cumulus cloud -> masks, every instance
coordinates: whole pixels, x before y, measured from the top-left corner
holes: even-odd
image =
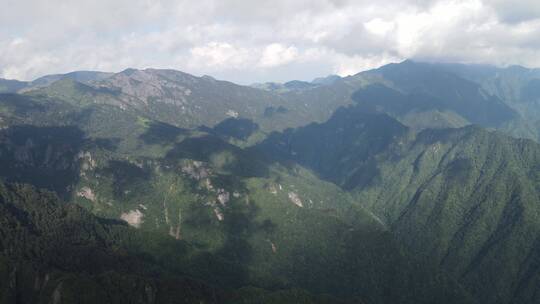
[[[150,67],[178,69],[198,75],[206,74],[242,83],[269,81],[285,81],[293,78],[306,79],[332,74],[346,75],[409,58],[424,60],[488,63],[499,65],[520,64],[528,66],[539,66],[540,2],[533,0],[510,1],[502,0],[402,0],[378,1],[356,0],[276,0],[269,2],[238,0],[82,0],[74,1],[52,0],[5,0],[4,9],[0,11],[0,77],[29,80],[45,74],[66,72],[74,70],[94,70],[119,71],[129,67],[140,68]]]
[[[223,68],[223,67],[239,69],[246,67],[250,59],[250,50],[236,47],[228,43],[211,42],[205,45],[194,47],[190,49],[191,56],[193,60],[190,64],[194,66],[195,68],[199,66],[205,66],[211,68]]]
[[[385,36],[395,28],[395,23],[391,21],[386,21],[379,18],[374,18],[364,23],[365,28],[370,32],[376,35],[381,36]]]
[[[296,47],[292,46],[287,47],[279,43],[274,43],[265,47],[262,53],[262,56],[260,60],[260,66],[265,67],[272,67],[281,65],[286,64],[294,60],[298,57],[298,51]]]

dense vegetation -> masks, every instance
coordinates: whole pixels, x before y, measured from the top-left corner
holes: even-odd
[[[252,287],[235,290],[219,289],[185,276],[182,272],[169,267],[178,266],[183,260],[186,265],[186,256],[195,250],[188,244],[152,233],[136,231],[130,228],[122,221],[97,218],[75,204],[60,203],[54,194],[37,190],[30,186],[6,184],[0,186],[1,235],[0,246],[0,300],[4,303],[40,303],[44,302],[63,303],[146,303],[342,303],[331,296],[313,296],[305,291],[294,289],[272,292]],[[170,256],[164,255],[162,250],[169,250]],[[208,263],[213,257],[206,257]]]
[[[392,129],[390,118],[381,114],[360,114],[350,109],[337,114],[326,123],[275,135],[262,145],[266,148],[279,147],[269,153],[283,163],[291,159],[317,171],[323,177],[350,191],[361,206],[371,211],[388,225],[402,245],[421,261],[429,261],[457,280],[477,298],[488,303],[536,303],[540,273],[538,267],[540,224],[537,217],[540,205],[540,145],[528,140],[517,140],[473,126],[458,129],[426,130],[419,133],[410,132],[396,121]],[[486,284],[483,278],[489,278],[491,284]]]
[[[137,250],[171,270],[222,288],[233,289],[251,285],[273,290],[301,288],[313,293],[326,293],[345,298],[357,298],[370,303],[384,303],[395,298],[404,303],[430,302],[437,298],[441,302],[463,297],[457,285],[438,275],[435,269],[412,264],[383,225],[363,209],[354,206],[350,197],[336,186],[321,181],[303,168],[268,164],[250,151],[241,149],[209,134],[199,132],[189,136],[183,130],[170,126],[148,124],[146,128],[151,131],[137,136],[136,142],[149,146],[147,151],[139,150],[140,154],[125,158],[121,148],[116,150],[100,142],[86,138],[83,132],[73,127],[12,127],[4,130],[3,151],[6,161],[2,175],[5,180],[33,183],[55,191],[64,197],[104,218],[122,218],[135,227],[152,233]],[[166,148],[155,138],[169,138]],[[395,266],[402,271],[393,272]],[[175,144],[175,135],[180,138]],[[408,277],[423,278],[413,280]]]
[[[538,303],[540,291],[540,221],[540,145],[530,140],[518,139],[482,127],[499,130],[519,137],[535,138],[537,121],[526,112],[536,109],[538,94],[536,78],[509,70],[497,83],[490,68],[423,64],[408,61],[345,78],[334,76],[312,82],[294,82],[247,87],[170,70],[128,70],[115,74],[83,72],[49,76],[5,90],[0,98],[0,301],[7,303],[98,303],[335,303],[342,300],[354,303]]]

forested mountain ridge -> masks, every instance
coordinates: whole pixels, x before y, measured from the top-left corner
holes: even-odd
[[[540,137],[540,105],[539,101],[540,77],[540,71],[537,69],[529,69],[519,66],[512,66],[504,68],[500,68],[489,66],[475,65],[441,64],[440,67],[448,70],[464,78],[478,83],[488,92],[498,97],[519,113],[524,119],[513,122],[505,126],[504,130],[508,133],[516,136],[534,139],[538,141]]]
[[[182,272],[169,268],[180,259],[184,264],[188,253],[192,251],[188,244],[165,238],[159,235],[130,229],[123,221],[98,218],[75,204],[62,203],[51,193],[39,191],[29,186],[3,183],[0,187],[1,233],[3,237],[0,241],[0,302],[6,303],[161,303],[363,303],[359,301],[344,302],[329,296],[314,296],[302,290],[294,289],[272,292],[252,287],[235,290],[224,290],[185,276]],[[172,252],[170,256],[159,255],[166,248]]]
[[[216,80],[208,76],[199,77],[173,70],[147,69],[143,70],[129,69],[118,73],[78,72],[43,77],[32,82],[31,89],[23,89],[33,96],[51,97],[80,100],[83,95],[88,102],[109,103],[122,108],[134,108],[155,119],[180,127],[194,128],[201,125],[212,126],[228,118],[242,118],[251,120],[258,124],[261,132],[257,132],[253,139],[257,142],[267,132],[305,125],[311,122],[322,122],[328,119],[337,108],[358,102],[371,109],[389,114],[408,126],[419,129],[436,127],[459,127],[469,124],[476,124],[501,130],[513,135],[537,140],[538,128],[535,83],[540,78],[538,72],[521,68],[498,69],[493,67],[434,64],[424,63],[408,60],[398,64],[392,64],[344,78],[329,76],[326,81],[302,82],[294,81],[283,84],[274,84],[269,89],[262,85],[251,87],[237,85],[224,81]],[[69,84],[74,81],[85,85]],[[63,84],[52,85],[59,81]]]
[[[119,275],[126,284],[148,284],[148,293],[133,292],[133,302],[160,303],[178,295],[172,286],[188,286],[185,301],[267,303],[331,303],[340,300],[364,303],[537,303],[538,263],[540,164],[538,143],[506,136],[511,126],[529,123],[521,110],[474,79],[443,66],[408,61],[342,78],[335,76],[311,82],[294,81],[261,89],[170,70],[130,69],[114,74],[88,73],[46,77],[42,85],[0,95],[0,176],[3,182],[3,218],[8,227],[39,227],[2,231],[22,246],[17,246],[26,258],[20,260],[3,245],[4,278],[16,272],[11,265],[18,263],[40,269],[60,271],[56,281],[26,298],[18,294],[30,281],[14,289],[1,284],[11,300],[26,302],[54,300],[56,288],[68,304],[70,295],[81,287],[98,290]],[[66,251],[65,260],[96,249],[103,254],[90,262],[113,273],[85,275],[90,266],[78,264],[62,269],[55,260],[38,259],[49,256],[45,242],[49,232],[66,242],[56,247],[80,248]],[[96,302],[102,296],[120,302],[122,293],[132,287],[114,285],[87,301]],[[64,224],[63,213],[76,212],[75,223]],[[136,271],[126,271],[123,260],[134,264]],[[54,195],[15,182],[53,191]],[[64,228],[78,225],[86,231]],[[121,261],[116,269],[109,261]],[[66,275],[74,278],[61,285]],[[43,226],[42,218],[54,224]]]
[[[455,302],[472,301],[460,287],[433,268],[415,265],[384,226],[367,211],[354,205],[350,196],[331,183],[323,182],[304,168],[269,163],[256,152],[227,143],[225,133],[235,129],[235,124],[223,129],[221,125],[203,130],[183,129],[141,116],[139,110],[123,109],[114,105],[62,99],[48,99],[34,95],[2,95],[4,129],[0,132],[2,177],[4,181],[29,183],[54,191],[70,202],[77,204],[101,217],[125,221],[134,228],[154,233],[151,239],[152,251],[144,253],[159,261],[165,259],[174,270],[185,275],[228,290],[234,290],[251,285],[271,290],[304,289],[298,296],[307,297],[306,291],[316,294],[325,293],[345,299],[356,299],[370,303],[385,303],[398,299],[403,303]],[[172,243],[188,244],[195,252],[184,258],[175,258],[185,251],[160,243],[161,237]],[[294,294],[278,293],[283,298],[294,301]],[[259,291],[252,294],[255,300],[266,292]],[[397,265],[401,272],[390,271]],[[315,302],[325,297],[312,297]]]
[[[476,126],[454,129],[428,130],[413,132],[384,114],[363,113],[361,108],[352,107],[337,113],[326,123],[316,124],[274,135],[260,146],[277,162],[293,161],[313,170],[323,178],[333,182],[350,191],[360,205],[371,211],[388,225],[405,247],[412,251],[414,256],[443,268],[479,299],[486,302],[519,303],[535,303],[540,273],[536,270],[540,224],[536,215],[540,206],[540,145],[530,140],[514,139],[497,132],[490,132]],[[482,282],[482,277],[490,277],[491,283]]]

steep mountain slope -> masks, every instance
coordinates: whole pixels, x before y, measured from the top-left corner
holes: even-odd
[[[62,203],[51,193],[37,191],[30,186],[1,184],[0,189],[0,235],[0,303],[7,303],[196,303],[345,303],[328,296],[314,296],[302,290],[284,290],[273,292],[255,288],[245,288],[238,290],[227,290],[215,288],[171,270],[170,265],[186,259],[187,252],[193,251],[188,245],[152,234],[136,231],[120,221],[109,220],[95,217],[76,205]],[[151,243],[160,243],[159,251],[168,247],[172,254],[169,258],[161,256]]]
[[[137,236],[120,222],[102,220],[92,216],[74,204],[60,205],[52,193],[38,192],[30,186],[10,185],[0,185],[1,230],[0,249],[0,276],[3,278],[0,285],[0,300],[4,303],[31,303],[44,302],[67,303],[73,302],[84,303],[96,303],[100,301],[108,301],[112,303],[136,302],[140,303],[169,302],[175,299],[185,299],[182,303],[197,303],[201,300],[215,302],[209,295],[216,292],[209,287],[190,279],[167,277],[166,272],[148,263],[135,255],[129,256],[125,249],[125,244],[133,241]],[[164,276],[160,279],[154,278],[156,271],[160,271]],[[173,290],[168,286],[176,284],[185,288]]]
[[[325,121],[342,102],[340,101],[335,105],[320,97],[327,96],[335,100],[335,94],[349,102],[352,91],[348,89],[344,92],[342,87],[332,88],[327,92],[322,95],[307,88],[305,95],[297,95],[298,87],[293,81],[289,85],[294,88],[289,96],[250,87],[237,85],[229,82],[216,80],[208,76],[198,77],[178,71],[151,69],[141,70],[129,69],[100,80],[79,82],[76,77],[63,77],[59,79],[55,76],[47,77],[55,81],[25,91],[23,95],[35,100],[56,100],[78,106],[88,106],[94,104],[106,104],[137,113],[141,116],[183,128],[212,128],[228,119],[233,128],[243,128],[233,123],[238,119],[248,121],[257,127],[242,140],[250,143],[260,141],[268,132],[304,125],[314,121]]]
[[[416,264],[398,244],[386,227],[368,212],[354,203],[352,197],[334,185],[320,180],[302,167],[268,163],[255,151],[234,146],[214,134],[195,129],[182,129],[142,116],[139,110],[69,98],[68,90],[57,98],[47,99],[49,95],[0,95],[4,126],[0,134],[1,176],[4,181],[30,183],[56,192],[68,201],[79,205],[101,217],[124,221],[136,229],[153,233],[154,237],[146,240],[144,254],[164,265],[172,272],[189,276],[228,290],[251,285],[270,290],[300,288],[314,294],[325,293],[344,298],[356,298],[368,303],[462,303],[472,302],[463,290],[435,268]],[[62,88],[62,82],[72,87],[73,82],[61,81],[50,88]],[[182,243],[193,249],[183,256]],[[220,135],[222,130],[210,129]]]
[[[529,69],[518,66],[512,66],[505,68],[499,68],[491,66],[475,65],[445,64],[438,64],[438,66],[479,84],[488,92],[498,97],[519,113],[524,119],[520,121],[514,121],[504,126],[503,130],[508,133],[517,136],[534,139],[540,141],[540,70],[536,69]]]
[[[0,79],[0,93],[14,93],[22,89],[27,86],[26,82],[16,80]]]
[[[353,104],[360,104],[366,110],[388,114],[408,126],[416,129],[435,128],[460,127],[470,124],[477,124],[487,127],[510,131],[510,126],[522,125],[527,123],[519,111],[508,105],[501,97],[468,78],[441,66],[407,60],[397,64],[392,64],[344,78],[331,77],[329,81],[296,87],[276,84],[269,90],[291,102],[306,105],[306,109],[297,109],[311,112],[315,122],[322,122],[329,118],[337,108]]]
[[[234,84],[209,77],[196,77],[179,71],[150,69],[142,70],[131,69],[112,75],[107,74],[91,77],[77,77],[70,74],[46,77],[55,81],[41,88],[28,91],[29,95],[46,99],[61,99],[68,102],[105,103],[125,109],[138,110],[143,116],[183,128],[212,127],[229,118],[247,119],[257,125],[256,129],[244,139],[251,143],[259,141],[267,132],[305,125],[311,122],[322,122],[328,119],[337,108],[357,102],[372,110],[390,114],[408,126],[420,129],[432,127],[460,127],[471,123],[506,129],[510,126],[521,126],[530,123],[519,119],[519,115],[498,98],[489,94],[477,84],[437,66],[409,61],[398,64],[394,64],[346,78],[329,77],[328,81],[308,82],[291,81],[268,91]],[[75,80],[94,79],[84,84]]]
[[[312,120],[311,113],[301,113],[297,110],[301,105],[289,102],[277,95],[266,91],[217,80],[207,76],[199,77],[173,70],[158,70],[154,69],[138,70],[128,69],[96,84],[96,88],[109,90],[120,93],[118,98],[142,110],[153,119],[172,124],[179,127],[190,128],[201,126],[211,127],[228,118],[240,118],[252,120],[261,126],[262,130],[280,130],[284,128],[302,125]],[[289,110],[295,114],[289,114]]]
[[[361,204],[387,223],[400,242],[422,261],[439,266],[456,279],[482,303],[537,303],[539,274],[538,264],[540,229],[539,215],[540,201],[540,146],[532,141],[512,139],[499,133],[492,133],[477,127],[409,132],[407,128],[383,114],[364,113],[362,107],[351,107],[338,112],[326,123],[316,124],[274,135],[259,146],[280,163],[294,161],[312,169],[322,177],[350,190]]]
[[[100,72],[94,71],[77,71],[64,74],[47,75],[36,79],[32,81],[24,81],[0,79],[0,93],[13,93],[29,91],[45,87],[47,87],[60,80],[70,80],[86,84],[105,79],[113,75],[113,73]]]
[[[359,74],[353,77],[364,77],[368,75],[375,78],[379,77],[388,82],[391,87],[409,95],[409,101],[418,102],[422,105],[418,110],[432,109],[453,111],[471,123],[489,127],[499,127],[506,122],[516,118],[517,114],[500,99],[495,96],[490,95],[477,84],[435,66],[428,64],[408,61],[397,64],[390,64],[378,69]],[[419,108],[409,102],[408,111]]]
[[[439,65],[409,61],[393,64],[345,78],[330,77],[312,82],[293,81],[283,84],[268,84],[255,88],[236,85],[225,81],[219,81],[207,76],[197,77],[179,71],[150,69],[142,70],[129,69],[119,73],[81,72],[46,76],[31,83],[30,95],[90,102],[113,104],[120,107],[137,109],[150,118],[185,128],[192,128],[201,126],[212,127],[229,117],[247,119],[259,126],[248,142],[258,142],[267,132],[305,125],[311,122],[322,122],[330,118],[333,112],[340,107],[359,102],[370,109],[392,115],[406,125],[418,129],[430,128],[459,127],[469,124],[477,124],[487,127],[494,127],[517,136],[537,139],[539,121],[534,100],[536,75],[533,71],[524,72],[518,69],[499,70],[486,68],[482,70],[473,66]],[[523,97],[532,102],[522,103]]]
[[[71,80],[86,84],[89,84],[93,82],[103,80],[112,76],[113,73],[102,72],[96,71],[75,71],[69,73],[63,74],[59,74],[47,75],[36,79],[28,83],[28,88],[25,89],[29,90],[49,86],[54,83],[60,80]]]
[[[488,303],[534,303],[538,301],[538,284],[540,277],[538,265],[540,229],[538,218],[540,203],[540,146],[530,141],[517,140],[471,127],[452,131],[425,131],[395,152],[378,157],[378,173],[364,178],[373,181],[360,186],[355,190],[368,207],[390,224],[400,240],[419,255],[437,263],[449,273],[453,273],[479,299]],[[481,278],[491,278],[489,285]]]
[[[540,164],[538,145],[466,125],[474,123],[503,130],[512,124],[529,123],[518,110],[474,81],[440,67],[408,61],[345,78],[334,77],[314,83],[290,82],[268,91],[170,70],[128,70],[112,75],[56,79],[26,93],[0,95],[0,179],[10,183],[28,183],[54,192],[70,204],[81,206],[92,231],[117,231],[122,237],[98,248],[106,253],[95,262],[116,260],[116,247],[122,247],[137,266],[135,273],[119,269],[120,276],[143,276],[142,282],[162,283],[146,276],[162,274],[164,264],[171,277],[186,276],[185,285],[200,280],[193,299],[215,301],[215,293],[233,302],[257,302],[261,297],[273,301],[334,301],[314,294],[322,294],[369,303],[532,303],[538,302],[538,264]],[[15,256],[4,254],[4,276],[9,276]],[[63,271],[78,278],[87,268],[76,266]],[[9,227],[19,225],[20,217],[8,217]],[[93,275],[88,286],[101,288]],[[29,201],[37,201],[48,194],[37,194]],[[106,233],[89,239],[110,239]],[[42,233],[57,229],[45,225]],[[63,227],[53,210],[54,222]],[[110,296],[117,296],[119,291],[112,288]],[[534,86],[526,94],[535,95]],[[11,205],[15,198],[6,194]]]
[[[346,188],[355,178],[358,167],[367,170],[371,165],[374,169],[377,163],[371,162],[371,156],[386,151],[398,139],[408,133],[408,128],[386,114],[365,112],[361,107],[349,107],[338,109],[328,121],[321,124],[314,123],[298,129],[289,129],[281,133],[273,133],[265,141],[253,148],[266,154],[269,159],[286,164],[290,162],[297,163],[318,173],[320,177]]]
[[[453,128],[466,126],[471,122],[461,115],[458,107],[452,103],[447,104],[434,96],[423,93],[404,93],[379,84],[373,84],[357,91],[353,94],[352,99],[361,107],[366,111],[384,113],[388,114],[410,127],[419,130],[429,128]]]
[[[430,64],[431,66],[446,70],[459,76],[479,84],[487,91],[497,96],[511,106],[516,106],[520,103],[524,103],[536,100],[538,96],[535,95],[535,90],[537,79],[540,79],[540,70],[536,69],[529,69],[519,66],[513,66],[502,68],[486,65],[441,64]]]

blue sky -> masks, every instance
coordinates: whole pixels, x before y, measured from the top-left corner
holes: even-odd
[[[272,1],[214,0],[181,1],[165,0],[95,0],[91,1],[43,0],[0,0],[3,9],[0,13],[0,77],[28,80],[47,74],[83,70],[119,71],[129,67],[138,68],[172,68],[198,75],[206,74],[244,84],[258,82],[298,79],[307,80],[330,74],[346,75],[409,58],[431,61],[445,61],[502,65],[519,64],[530,67],[540,67],[540,1],[474,0],[413,0],[391,1],[339,0],[276,0]]]

